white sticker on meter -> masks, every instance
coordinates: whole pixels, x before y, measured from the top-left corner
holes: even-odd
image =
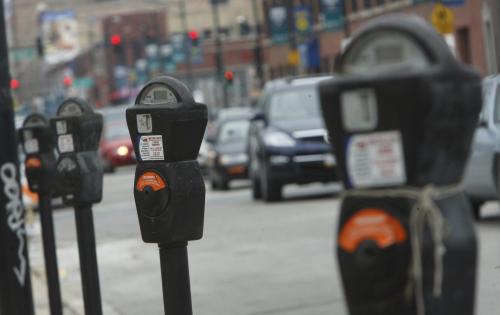
[[[347,131],[367,131],[375,129],[378,123],[377,106],[377,101],[375,92],[373,89],[365,88],[364,89],[360,89],[343,92],[341,96],[341,105],[342,119],[344,127]]]
[[[139,133],[151,133],[152,131],[152,119],[151,114],[139,114],[136,116],[137,124],[137,129]]]
[[[73,138],[71,134],[66,134],[68,135],[62,135],[58,136],[58,147],[60,152],[62,153],[69,152],[73,152],[74,150],[74,143]]]
[[[141,160],[145,161],[160,160],[164,160],[164,155],[162,135],[153,135],[149,136],[141,136],[139,143],[139,151]]]
[[[62,120],[60,121],[56,121],[56,126],[57,134],[66,134],[67,132],[67,125],[66,121]]]
[[[39,151],[39,144],[37,139],[33,138],[25,141],[24,146],[26,153],[29,154],[38,153]]]
[[[401,135],[399,131],[391,131],[387,132],[383,132],[355,135],[351,137],[347,145],[346,156],[347,171],[352,185],[357,188],[362,187],[373,187],[391,185],[398,185],[406,183],[405,165],[402,144]]]

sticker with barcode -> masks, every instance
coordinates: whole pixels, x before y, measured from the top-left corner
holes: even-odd
[[[141,160],[145,161],[164,160],[164,155],[162,135],[152,135],[150,136],[141,136],[139,143],[139,152]]]
[[[66,121],[62,120],[56,122],[56,128],[57,134],[66,134],[67,132],[67,125]]]
[[[31,138],[33,139],[27,139],[24,144],[24,147],[27,154],[39,153],[39,143],[37,139],[35,138]]]
[[[74,152],[74,143],[73,138],[71,134],[66,134],[68,135],[60,135],[58,138],[58,147],[60,152],[63,153],[70,152]]]
[[[151,133],[152,131],[152,119],[151,114],[139,114],[136,116],[137,124],[137,129],[139,133]]]

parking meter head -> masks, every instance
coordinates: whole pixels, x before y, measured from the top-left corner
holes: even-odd
[[[69,205],[80,204],[91,204],[99,202],[102,198],[102,186],[103,174],[102,163],[97,151],[101,135],[103,120],[102,115],[95,113],[89,105],[83,100],[75,98],[71,98],[64,101],[60,106],[57,112],[57,116],[51,119],[51,126],[56,138],[57,149],[60,154],[56,169],[60,184],[59,187],[64,202]]]
[[[421,186],[429,184],[442,185],[454,184],[460,181],[467,161],[470,145],[481,106],[481,88],[480,77],[471,69],[457,62],[442,37],[421,19],[413,16],[396,15],[373,20],[355,35],[338,60],[337,67],[339,74],[333,79],[320,83],[320,96],[324,119],[336,154],[342,179],[347,188],[391,187],[404,185]]]
[[[202,237],[204,212],[205,188],[200,169],[196,161],[207,122],[207,107],[203,104],[196,103],[187,87],[178,80],[168,77],[160,77],[148,82],[138,95],[135,106],[128,108],[126,113],[127,123],[138,161],[134,184],[134,194],[143,242],[165,244],[195,240]]]
[[[57,112],[57,116],[51,120],[52,127],[56,134],[57,138],[57,148],[60,154],[77,152],[94,151],[98,149],[101,136],[103,121],[102,115],[94,112],[90,106],[83,100],[75,98],[71,98],[64,101],[60,106]]]
[[[26,155],[25,162],[25,170],[26,176],[30,190],[37,193],[50,193],[55,191],[54,185],[53,174],[55,170],[55,166],[54,141],[53,134],[48,121],[43,115],[35,113],[27,116],[18,132],[19,137],[23,150]]]
[[[206,105],[195,102],[187,87],[179,81],[170,77],[159,77],[146,84],[137,97],[135,106],[128,108],[126,113],[128,126],[138,161],[143,163],[157,161],[172,162],[196,160],[206,127],[207,121],[207,109]]]

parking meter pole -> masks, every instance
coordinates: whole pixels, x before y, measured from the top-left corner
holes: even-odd
[[[160,245],[160,258],[162,281],[164,305],[165,314],[188,315],[193,315],[192,308],[190,284],[188,259],[187,246],[187,242],[180,242],[180,243]]]
[[[128,108],[126,112],[127,124],[138,162],[134,182],[134,197],[143,241],[147,243],[155,243],[159,245],[165,314],[171,315],[192,315],[192,310],[187,246],[187,242],[202,239],[203,230],[205,199],[205,187],[200,168],[196,160],[207,123],[207,105],[196,102],[189,90],[183,83],[171,77],[163,76],[149,81],[138,95],[134,106]]]
[[[75,207],[75,212],[76,228],[79,252],[81,274],[82,288],[84,301],[85,315],[102,315],[102,306],[98,270],[96,248],[95,235],[93,219],[92,208],[90,204],[81,204],[76,206]]]
[[[32,297],[26,233],[24,218],[24,210],[21,198],[21,187],[19,181],[19,173],[17,144],[14,121],[13,104],[10,92],[10,79],[6,29],[4,14],[4,2],[0,0],[0,55],[2,59],[0,65],[0,190],[0,314],[30,315],[34,313],[33,299]]]
[[[52,199],[51,195],[41,194],[39,197],[39,209],[42,232],[43,246],[48,289],[50,310],[52,315],[62,315],[62,301],[61,297],[60,284],[56,251],[56,246],[54,228],[51,199]]]

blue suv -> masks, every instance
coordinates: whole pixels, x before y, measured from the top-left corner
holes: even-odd
[[[248,143],[249,159],[249,176],[252,182],[253,199],[262,199],[267,202],[281,200],[283,186],[292,183],[303,184],[315,182],[330,182],[336,180],[335,171],[336,161],[328,142],[326,130],[321,115],[317,85],[321,80],[332,79],[328,76],[321,77],[295,78],[280,79],[268,82],[258,105],[259,109],[252,121]]]

